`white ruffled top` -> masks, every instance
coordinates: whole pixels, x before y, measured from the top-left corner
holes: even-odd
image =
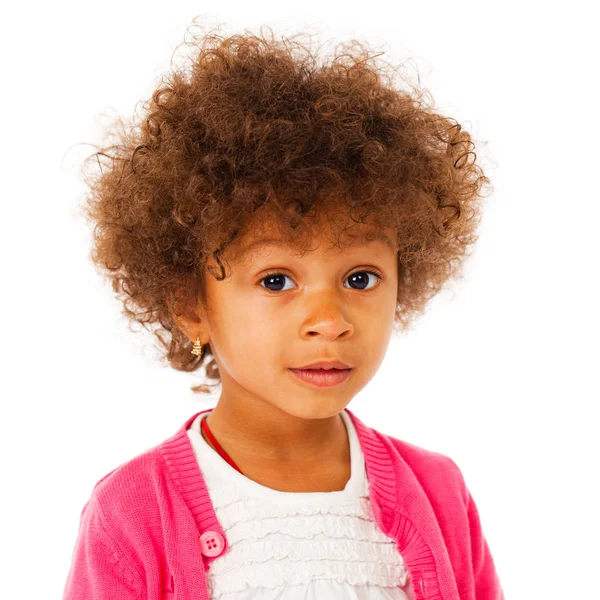
[[[213,561],[207,572],[208,589],[212,600],[320,600],[328,599],[413,600],[410,576],[394,540],[384,535],[376,523],[371,509],[364,457],[355,428],[348,414],[343,410],[341,414],[349,437],[351,461],[351,476],[343,490],[330,492],[285,492],[268,488],[246,477],[226,462],[201,436],[200,419],[208,417],[209,412],[200,413],[187,432],[210,495],[217,517],[225,532],[230,548]]]

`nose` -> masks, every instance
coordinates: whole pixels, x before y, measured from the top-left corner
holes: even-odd
[[[317,319],[313,319],[303,325],[303,335],[310,337],[320,336],[328,340],[334,340],[343,336],[348,337],[352,335],[354,328],[340,313],[335,314],[331,313],[328,315],[322,315]]]

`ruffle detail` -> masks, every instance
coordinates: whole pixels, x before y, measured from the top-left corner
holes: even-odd
[[[367,585],[388,588],[404,587],[407,583],[409,575],[394,539],[385,535],[375,522],[369,497],[362,496],[347,504],[326,504],[322,502],[284,505],[269,502],[261,498],[236,497],[234,490],[224,488],[220,497],[221,504],[216,506],[219,522],[223,524],[228,539],[228,548],[222,556],[216,558],[208,572],[209,588],[214,599],[256,588],[274,589],[284,586],[308,585],[315,580],[327,580],[354,586]]]
[[[354,517],[367,520],[374,520],[370,499],[363,496],[349,504],[315,505],[306,504],[288,505],[277,505],[253,498],[245,498],[221,505],[214,505],[219,520],[225,529],[231,528],[241,523],[254,520],[285,519],[299,517],[326,515],[345,517]]]
[[[293,540],[279,540],[258,542],[244,546],[231,547],[226,551],[229,565],[220,572],[225,573],[230,570],[234,570],[243,564],[253,563],[254,567],[260,566],[255,563],[266,563],[271,560],[280,561],[287,558],[291,562],[325,560],[336,562],[358,562],[375,563],[398,566],[405,564],[393,543],[376,543],[347,539],[342,540],[315,540],[300,542]]]
[[[217,509],[219,520],[224,524],[228,542],[227,551],[212,563],[208,573],[208,581],[212,583],[212,599],[256,588],[276,589],[282,586],[308,585],[312,580],[328,580],[353,586],[366,585],[390,588],[404,587],[407,583],[409,575],[394,539],[387,536],[380,530],[373,518],[369,498],[359,498],[353,504],[324,506],[278,506],[256,499],[226,504],[224,508]]]
[[[227,529],[227,538],[231,548],[245,541],[250,542],[262,541],[274,534],[281,536],[286,536],[291,543],[306,541],[314,542],[320,539],[330,539],[335,540],[352,539],[360,542],[389,543],[394,541],[380,530],[375,522],[363,518],[326,514],[263,519],[251,519],[240,522],[234,526]]]
[[[280,502],[278,497],[269,498],[248,494],[246,490],[237,486],[228,484],[216,489],[210,489],[210,498],[214,507],[224,510],[230,508],[228,506],[241,504],[251,506],[256,509],[269,510],[270,506],[282,510],[289,508],[294,509],[298,506],[306,506],[308,511],[311,507],[320,508],[332,503],[330,494],[339,494],[343,492],[326,492],[298,493],[297,501],[293,500],[294,493],[287,493],[286,502]],[[333,504],[342,507],[353,504],[359,499],[368,500],[370,496],[370,486],[368,480],[365,476],[361,481],[357,492],[349,497],[348,501],[341,502],[338,498]]]
[[[365,562],[364,557],[356,561],[322,559],[312,560],[301,558],[297,562],[284,557],[275,564],[269,562],[259,566],[256,562],[232,565],[222,569],[219,568],[219,561],[214,562],[208,572],[208,586],[213,600],[217,600],[223,596],[258,588],[276,589],[282,586],[308,585],[315,580],[328,580],[355,586],[368,585],[389,588],[405,587],[408,583],[409,573],[402,562],[388,564],[380,562]]]

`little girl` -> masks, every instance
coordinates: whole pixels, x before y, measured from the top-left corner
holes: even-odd
[[[370,65],[366,52],[344,53],[327,65],[319,65],[300,43],[246,34],[227,38],[206,34],[189,71],[173,70],[153,94],[141,125],[120,132],[114,143],[93,155],[101,169],[91,183],[86,214],[95,227],[93,261],[104,269],[124,303],[125,314],[140,323],[161,325],[155,334],[164,347],[166,360],[175,370],[190,371],[205,367],[206,377],[217,383],[191,388],[200,394],[221,385],[217,407],[192,414],[172,436],[99,479],[84,507],[63,600],[229,600],[322,599],[503,600],[503,593],[474,502],[457,465],[448,457],[371,429],[346,407],[377,373],[396,326],[406,329],[451,276],[457,276],[466,251],[475,240],[483,185],[490,182],[475,163],[471,137],[456,123],[425,106],[421,96],[397,89]]]

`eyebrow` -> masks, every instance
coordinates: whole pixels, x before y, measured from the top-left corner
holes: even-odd
[[[255,240],[241,249],[238,255],[238,257],[246,256],[251,250],[259,246],[277,246],[288,249],[288,248],[293,247],[293,243],[289,241],[276,238],[263,238],[261,239]],[[366,244],[370,242],[381,241],[385,243],[390,249],[394,250],[397,248],[390,239],[383,232],[377,231],[370,234],[373,239],[368,240],[360,238],[349,244],[350,247],[354,247]]]

